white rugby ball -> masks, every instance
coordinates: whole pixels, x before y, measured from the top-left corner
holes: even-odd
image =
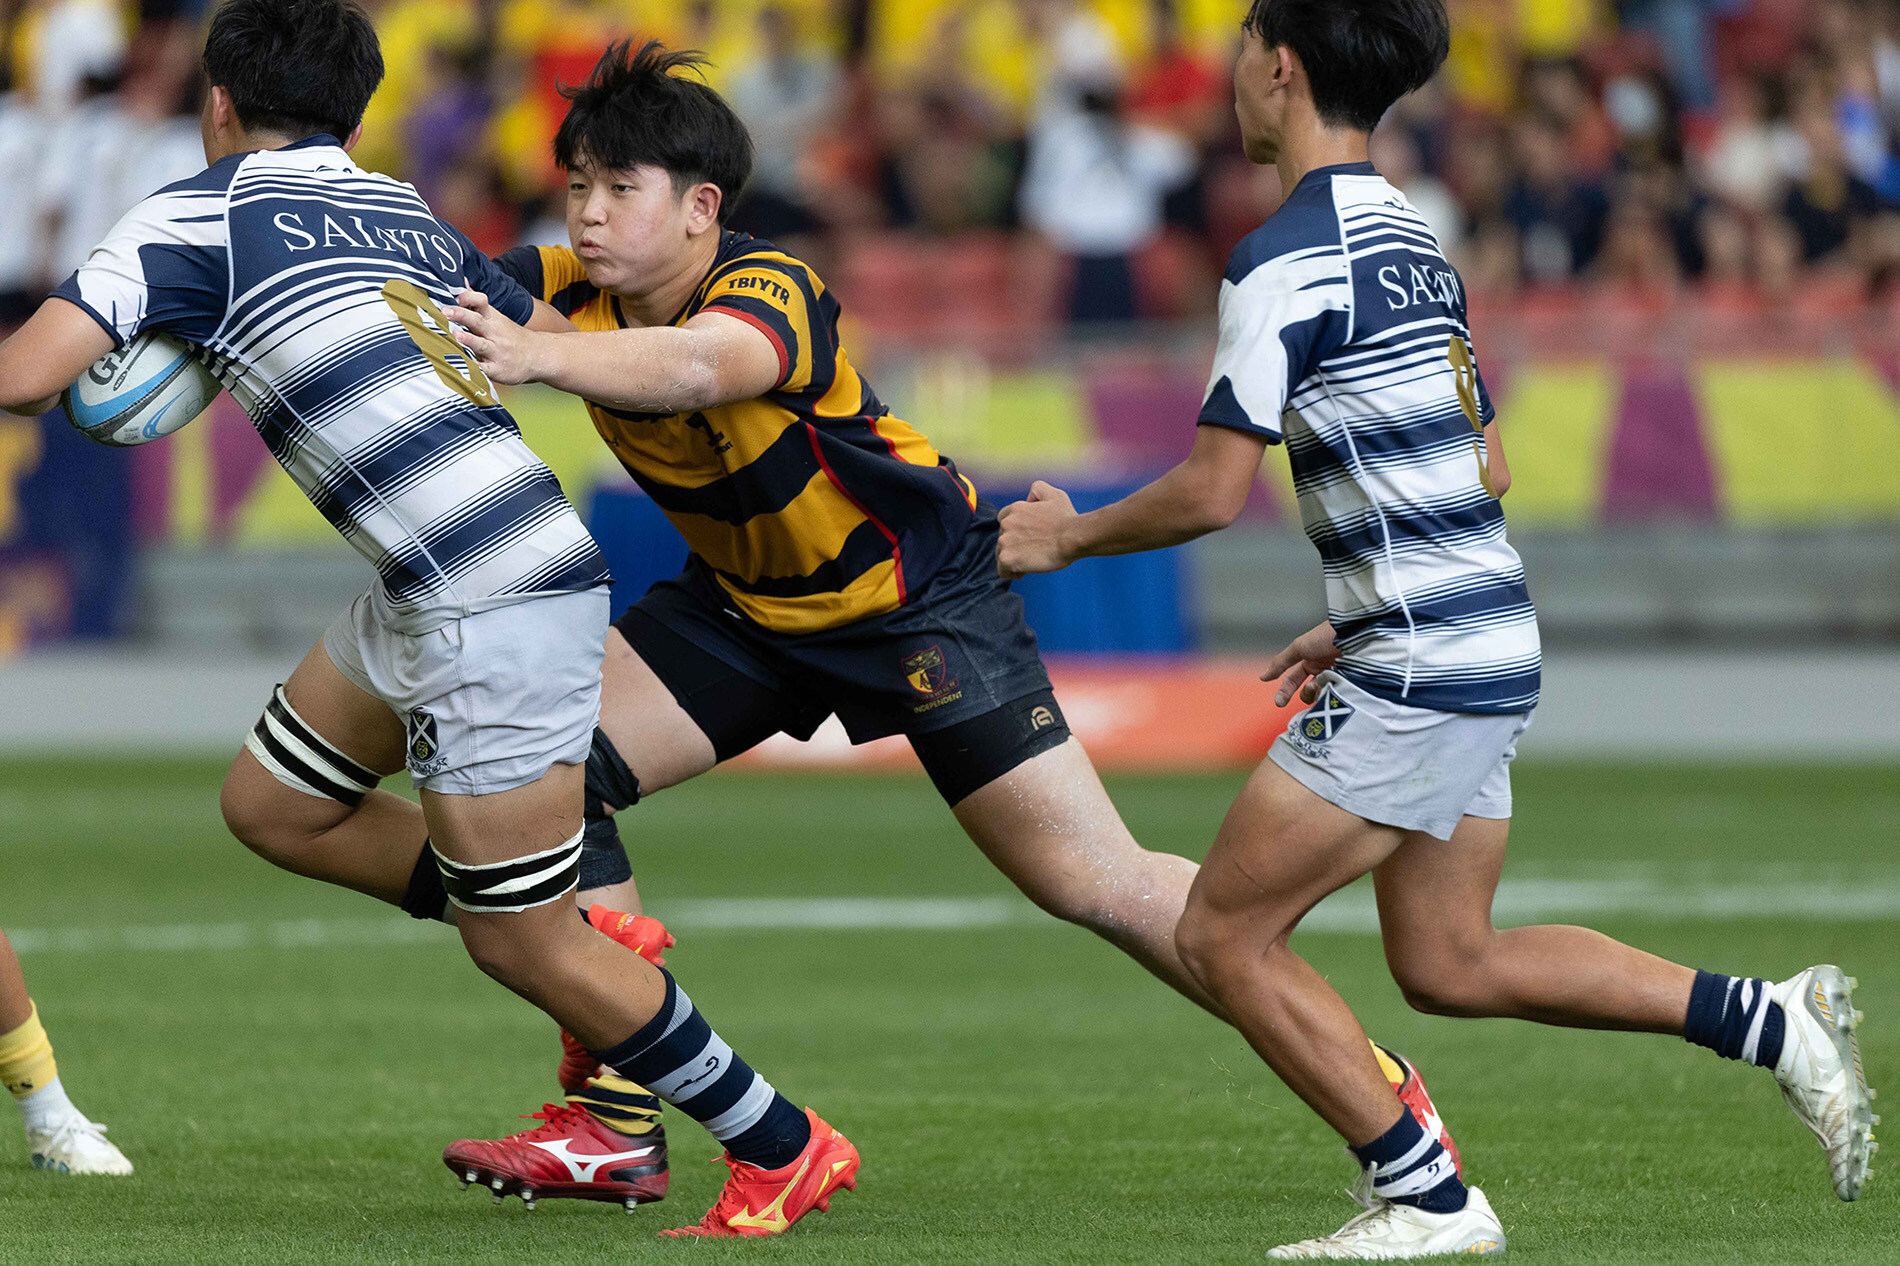
[[[61,395],[61,405],[73,425],[93,440],[112,446],[137,446],[172,434],[200,415],[220,392],[222,386],[189,344],[169,334],[149,330],[98,361]]]

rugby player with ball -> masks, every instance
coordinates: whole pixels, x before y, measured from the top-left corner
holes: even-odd
[[[358,168],[348,155],[384,66],[373,26],[349,0],[228,0],[211,21],[204,59],[210,90],[202,121],[208,170],[147,197],[0,349],[0,409],[43,413],[64,392],[73,422],[104,443],[142,443],[185,425],[219,384],[242,405],[274,456],[320,512],[375,569],[376,577],[271,698],[223,786],[223,815],[238,838],[293,870],[308,851],[352,856],[351,886],[400,904],[424,867],[438,908],[483,970],[551,1016],[597,1060],[679,1107],[723,1141],[734,1168],[719,1208],[769,1207],[774,1216],[694,1226],[688,1234],[776,1234],[856,1180],[857,1150],[818,1116],[794,1107],[720,1038],[656,959],[663,940],[622,919],[576,912],[585,766],[598,716],[609,581],[602,557],[550,471],[529,451],[482,370],[455,342],[441,308],[473,288],[514,319],[536,325],[552,314],[431,211],[410,186]],[[572,1173],[625,1175],[630,1207],[657,1148],[610,1149],[565,1137],[558,1153]],[[421,794],[421,808],[375,785],[406,765]]]

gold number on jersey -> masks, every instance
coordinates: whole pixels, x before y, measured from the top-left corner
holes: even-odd
[[[445,385],[479,407],[499,407],[499,401],[490,382],[472,355],[455,340],[450,332],[450,322],[426,292],[407,280],[393,279],[382,288],[382,296],[424,356],[428,359]]]
[[[1480,439],[1483,431],[1476,388],[1476,369],[1470,346],[1466,339],[1454,334],[1450,339],[1447,355],[1453,371],[1459,406],[1477,434],[1472,441],[1472,448],[1477,464],[1480,482],[1487,494],[1496,497],[1491,484]]]

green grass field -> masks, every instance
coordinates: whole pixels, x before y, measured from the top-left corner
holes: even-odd
[[[722,1177],[709,1138],[672,1113],[673,1196],[630,1217],[612,1206],[546,1201],[534,1212],[457,1190],[438,1153],[454,1137],[507,1132],[554,1091],[552,1025],[475,971],[448,930],[419,928],[420,939],[351,945],[206,933],[205,925],[383,928],[382,907],[273,870],[225,838],[216,809],[217,766],[99,762],[0,763],[0,926],[27,933],[25,965],[71,1091],[139,1166],[132,1179],[72,1179],[30,1171],[20,1134],[0,1109],[0,1263],[443,1261],[495,1263],[629,1261],[1152,1263],[1256,1261],[1268,1245],[1331,1230],[1353,1212],[1339,1143],[1227,1032],[1085,933],[1044,919],[935,930],[684,931],[670,962],[719,1029],[779,1086],[850,1133],[865,1156],[860,1190],[779,1241],[733,1244],[656,1241],[652,1230],[698,1219]],[[1880,1171],[1856,1206],[1833,1200],[1819,1153],[1763,1074],[1667,1039],[1428,1018],[1406,1010],[1369,934],[1305,933],[1298,942],[1380,1036],[1419,1060],[1479,1182],[1502,1214],[1515,1257],[1542,1262],[1892,1262],[1900,1259],[1900,1176]],[[1613,881],[1652,898],[1646,913],[1613,906],[1590,920],[1613,934],[1694,965],[1778,977],[1812,961],[1837,961],[1860,975],[1866,1066],[1876,1086],[1900,1076],[1900,924],[1889,918],[1760,912],[1763,892],[1900,890],[1900,775],[1890,768],[1758,769],[1628,768],[1529,762],[1520,766],[1512,880]],[[735,896],[1005,897],[1010,890],[960,835],[924,780],[716,776],[656,798],[623,818],[651,912],[667,918],[668,902]],[[1196,854],[1211,837],[1240,776],[1113,781],[1130,826],[1152,847]],[[1739,884],[1756,895],[1727,915],[1673,916]]]

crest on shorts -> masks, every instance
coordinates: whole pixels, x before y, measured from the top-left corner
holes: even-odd
[[[947,665],[940,646],[934,645],[904,659],[902,666],[909,684],[922,695],[935,696],[947,687]]]
[[[1321,689],[1314,702],[1297,720],[1298,733],[1311,742],[1324,742],[1333,738],[1355,712],[1354,708],[1343,700],[1329,683]]]
[[[408,741],[408,755],[412,764],[424,764],[437,755],[440,749],[436,719],[425,709],[418,707],[410,711],[407,719]]]

